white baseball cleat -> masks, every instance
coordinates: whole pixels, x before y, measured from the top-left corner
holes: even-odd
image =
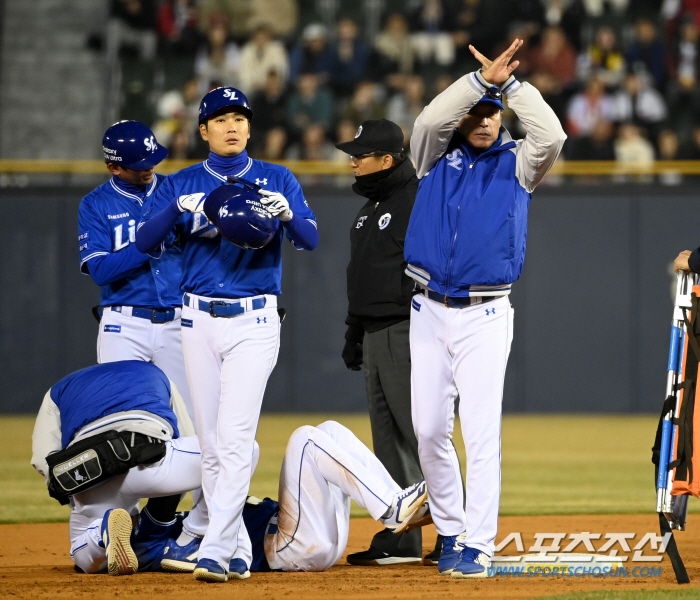
[[[424,479],[397,493],[392,504],[390,514],[387,518],[380,519],[386,527],[392,529],[394,533],[400,533],[406,530],[409,525],[411,520],[421,509],[425,504],[427,497],[427,486]]]
[[[106,512],[102,524],[102,539],[106,551],[109,574],[113,576],[130,575],[138,571],[138,560],[130,544],[130,539],[132,531],[132,518],[125,509],[113,509]]]

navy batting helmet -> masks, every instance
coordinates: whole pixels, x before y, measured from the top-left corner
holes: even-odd
[[[158,144],[152,131],[146,126],[138,121],[124,120],[114,124],[105,132],[102,143],[105,161],[135,170],[147,170],[153,168],[168,156],[168,150],[162,146]]]
[[[270,242],[277,233],[279,222],[278,218],[270,215],[260,201],[259,186],[251,182],[237,178],[229,178],[227,183],[214,190],[209,194],[204,203],[204,211],[209,221],[216,225],[223,237],[235,245],[245,249],[260,249]]]
[[[205,95],[200,104],[199,113],[199,123],[206,121],[210,116],[224,108],[231,107],[238,107],[241,113],[245,115],[249,121],[252,120],[253,114],[252,110],[246,97],[240,90],[232,87],[220,87],[211,91]]]

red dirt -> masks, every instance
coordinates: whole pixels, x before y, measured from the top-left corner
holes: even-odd
[[[442,599],[473,597],[512,600],[579,591],[676,588],[673,571],[667,558],[661,563],[628,563],[632,566],[662,566],[662,576],[657,578],[610,578],[576,577],[496,578],[485,580],[456,580],[438,575],[436,568],[420,566],[364,567],[348,566],[344,559],[326,573],[255,573],[246,581],[233,581],[220,585],[200,583],[183,574],[145,573],[127,577],[111,577],[107,575],[80,575],[75,573],[70,560],[67,523],[55,524],[0,525],[0,596],[39,599],[47,598],[67,599],[117,596],[121,598],[191,598],[198,594],[208,598],[264,599],[291,598],[308,600],[349,599],[366,600],[384,598],[438,598]],[[637,542],[647,532],[657,532],[658,520],[655,514],[647,515],[594,515],[500,518],[498,542],[511,532],[522,532],[526,551],[534,541],[534,532],[635,532]],[[694,526],[691,515],[689,531],[676,533],[676,538],[693,586],[700,587],[700,529]],[[379,526],[372,519],[352,519],[347,553],[363,550]],[[431,551],[435,538],[433,526],[424,529],[425,552]],[[512,544],[505,553],[515,554]],[[593,542],[597,549],[605,540]]]

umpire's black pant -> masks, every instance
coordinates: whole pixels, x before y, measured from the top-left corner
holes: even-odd
[[[404,488],[422,479],[418,455],[418,443],[414,432],[411,415],[411,372],[409,334],[409,321],[407,320],[381,330],[364,334],[363,353],[369,413],[375,454],[397,484]],[[374,536],[370,546],[394,556],[422,557],[422,536],[420,528],[397,536],[386,528]]]

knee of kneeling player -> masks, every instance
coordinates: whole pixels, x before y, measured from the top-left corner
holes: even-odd
[[[338,433],[346,429],[344,426],[337,422],[332,420],[328,420],[318,425],[315,429],[322,431],[334,439],[338,439]]]
[[[105,554],[98,556],[88,551],[82,552],[78,549],[71,557],[76,566],[82,571],[87,574],[97,574],[106,572],[107,563]]]
[[[309,425],[305,425],[298,428],[294,431],[290,437],[288,445],[294,442],[304,442],[308,440],[312,440],[314,432],[317,429],[314,427]]]

